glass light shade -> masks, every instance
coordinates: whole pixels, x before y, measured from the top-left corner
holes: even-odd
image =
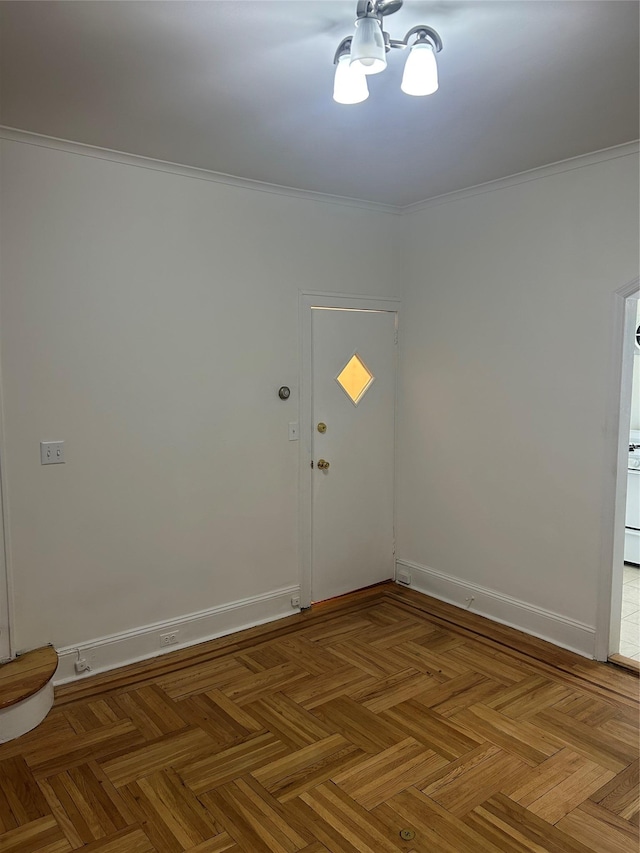
[[[406,94],[417,96],[424,96],[434,93],[438,88],[438,74],[436,58],[432,45],[427,42],[417,42],[411,49],[405,65],[401,88]]]
[[[363,17],[356,20],[356,28],[351,45],[350,61],[352,66],[358,66],[366,74],[375,74],[384,70],[387,66],[385,45],[380,23],[376,17]]]
[[[343,104],[354,104],[359,103],[367,99],[369,94],[366,77],[358,65],[350,65],[350,54],[345,54],[339,57],[335,72],[333,98],[337,102]]]

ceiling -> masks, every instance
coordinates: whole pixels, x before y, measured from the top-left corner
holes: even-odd
[[[409,1],[384,23],[392,38],[400,38],[416,23],[425,23],[439,31],[445,47],[438,56],[440,88],[432,97],[412,98],[399,91],[405,54],[392,50],[386,71],[369,79],[370,99],[349,107],[332,101],[333,55],[340,40],[352,32],[356,0],[258,0],[86,2],[0,2],[0,123],[11,127],[286,186],[395,205],[403,205],[639,138],[639,4],[631,0],[520,0]]]

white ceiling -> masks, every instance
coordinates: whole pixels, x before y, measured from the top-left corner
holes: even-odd
[[[638,138],[639,70],[639,4],[631,0],[561,0],[406,2],[402,11],[386,18],[385,27],[393,38],[402,38],[409,27],[422,22],[438,29],[445,47],[439,55],[440,90],[428,98],[412,98],[399,92],[404,54],[392,51],[387,71],[370,79],[370,100],[353,107],[332,102],[333,56],[340,39],[352,32],[356,0],[222,0],[194,2],[112,2],[7,2],[0,3],[0,122],[7,126],[277,184],[396,205],[403,205]]]

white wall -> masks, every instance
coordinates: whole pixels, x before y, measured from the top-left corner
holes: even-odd
[[[631,155],[430,206],[408,215],[403,223],[407,264],[401,337],[401,416],[399,428],[398,517],[398,554],[400,559],[443,575],[441,586],[464,603],[464,582],[519,600],[528,609],[548,611],[593,630],[603,531],[603,485],[613,452],[604,433],[608,412],[613,292],[638,276],[638,156]]]
[[[250,190],[6,140],[1,147],[2,245],[1,352],[11,568],[14,581],[16,648],[23,649],[49,642],[60,648],[298,584],[297,499],[298,443],[287,441],[287,423],[298,419],[298,292],[305,289],[394,296],[394,236],[399,217],[380,212]],[[40,440],[65,440],[66,465],[42,467],[39,461]],[[286,404],[276,397],[279,385],[291,385],[292,397]]]
[[[514,623],[536,632],[547,610],[593,633],[603,521],[602,486],[610,454],[606,439],[612,292],[638,275],[638,163],[633,155],[428,207],[401,218],[375,211],[251,190],[13,141],[1,142],[0,337],[11,570],[14,579],[16,648],[75,645],[298,584],[297,498],[298,445],[287,441],[287,423],[298,418],[297,296],[300,289],[402,296],[397,515],[398,557],[442,580],[438,593],[463,602],[466,584],[522,602]],[[38,443],[64,438],[68,463],[49,467],[39,465]],[[293,387],[288,404],[275,396],[281,383]]]

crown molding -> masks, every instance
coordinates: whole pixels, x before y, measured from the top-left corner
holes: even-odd
[[[254,191],[395,215],[406,215],[455,201],[537,180],[627,156],[638,156],[640,152],[640,141],[634,141],[577,156],[501,178],[408,204],[399,206],[366,200],[334,195],[248,179],[209,170],[67,140],[0,125],[0,138],[12,141],[147,169]]]
[[[0,125],[0,139],[36,146],[117,163],[235,187],[241,189],[266,193],[330,204],[364,209],[381,213],[397,215],[402,211],[399,207],[382,203],[306,190],[239,177],[201,168],[156,159],[44,135]]]
[[[432,197],[398,208],[399,212],[404,215],[422,211],[429,208],[486,193],[496,191],[532,181],[537,180],[597,164],[603,162],[629,156],[638,156],[640,152],[640,141],[633,141],[619,145],[577,156],[532,169],[509,176],[437,196]]]

